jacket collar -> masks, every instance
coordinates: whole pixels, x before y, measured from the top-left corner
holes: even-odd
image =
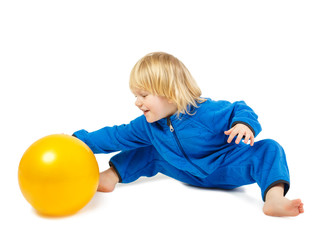
[[[171,123],[174,124],[179,124],[180,122],[185,120],[191,117],[193,115],[185,114],[179,114],[179,117],[177,112],[176,114],[175,112],[175,114],[169,117],[164,118],[157,121],[157,123],[161,125],[166,125],[167,127],[168,119],[170,119]],[[188,107],[189,112],[193,113],[192,112],[194,111],[194,107],[192,107],[192,110]]]

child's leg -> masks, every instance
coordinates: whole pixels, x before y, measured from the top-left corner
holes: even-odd
[[[266,196],[266,200],[264,205],[263,210],[266,215],[273,216],[296,216],[304,212],[303,205],[303,204],[300,199],[290,200],[285,197],[284,196],[284,185],[282,184],[278,184],[274,186],[267,192]]]
[[[285,154],[281,146],[276,142],[272,140],[263,140],[258,142],[257,142],[252,146],[241,144],[231,152],[226,155],[224,160],[216,171],[206,179],[208,186],[226,188],[232,188],[251,183],[257,182],[261,189],[262,198],[266,203],[264,208],[264,212],[269,215],[285,216],[294,215],[291,211],[295,212],[298,208],[299,213],[303,212],[303,207],[300,200],[296,200],[290,201],[284,197],[289,188],[289,171],[287,166]],[[288,202],[290,206],[297,206],[296,210],[290,209],[288,213]],[[278,206],[283,211],[279,212],[274,206]]]
[[[287,165],[285,153],[283,149],[276,141],[267,139],[269,140],[263,140],[256,142],[253,146],[242,144],[227,156],[225,157],[229,160],[225,160],[226,169],[231,172],[227,175],[234,174],[233,178],[235,182],[252,180],[258,184],[261,189],[262,200],[265,201],[267,192],[275,185],[282,183],[284,187],[283,195],[285,195],[289,189],[290,181],[288,166]],[[239,174],[235,175],[237,171]]]
[[[146,148],[142,148],[129,151],[124,151],[112,157],[109,163],[110,168],[100,173],[100,177],[99,182],[98,191],[105,192],[112,192],[114,189],[117,183],[126,183],[133,182],[141,176],[148,176],[155,175],[156,172],[153,173],[146,167],[153,158],[152,149]],[[145,158],[149,156],[149,159]]]
[[[185,183],[198,186],[203,186],[203,179],[198,178],[187,172],[182,171],[171,165],[164,159],[161,156],[153,146],[150,146],[128,151],[123,151],[111,158],[110,163],[111,168],[105,171],[100,174],[100,181],[98,190],[108,192],[112,191],[118,182],[123,183],[130,183],[134,181],[143,176],[148,177],[154,176],[159,172],[163,174],[178,180]]]
[[[97,190],[101,192],[112,192],[119,181],[119,178],[114,168],[112,167],[110,167],[110,168],[100,173],[99,183],[98,188]]]
[[[142,176],[151,177],[155,175],[159,172],[158,166],[153,163],[158,160],[160,157],[156,150],[155,150],[153,146],[148,146],[150,147],[145,147],[132,150],[126,151],[121,152],[110,159],[109,165],[114,171],[117,175],[120,183],[130,183],[136,180]]]

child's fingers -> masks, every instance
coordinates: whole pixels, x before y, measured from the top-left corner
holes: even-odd
[[[242,133],[238,133],[237,139],[236,139],[235,143],[238,144],[239,144],[243,137],[243,134]]]
[[[232,128],[224,132],[225,135],[230,135],[234,128],[233,126]]]
[[[229,135],[227,142],[230,143],[232,142],[235,136],[237,136],[236,140],[235,141],[236,144],[239,144],[244,137],[244,143],[248,144],[248,143],[250,139],[250,145],[253,146],[254,142],[254,136],[251,130],[247,127],[243,125],[243,126],[240,124],[238,124],[236,125],[230,129],[224,132],[225,135]]]
[[[229,136],[228,140],[226,141],[229,143],[231,143],[233,139],[236,135],[237,133],[234,131],[232,131]]]
[[[250,139],[250,145],[253,146],[254,144],[254,136],[252,135]]]
[[[246,143],[247,144],[251,137],[251,135],[250,134],[246,134],[244,141],[244,143]]]

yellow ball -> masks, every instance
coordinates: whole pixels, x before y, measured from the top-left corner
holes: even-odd
[[[75,137],[61,134],[56,134],[44,137],[32,144],[23,155],[19,165],[18,174],[18,179],[20,188],[23,195],[30,204],[40,213],[44,215],[55,216],[61,216],[73,214],[85,206],[91,199],[94,195],[97,189],[99,180],[99,170],[97,162],[93,153],[87,145]]]

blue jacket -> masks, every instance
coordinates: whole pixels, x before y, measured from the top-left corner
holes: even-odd
[[[198,108],[193,109],[194,115],[180,114],[179,119],[175,114],[169,118],[165,118],[153,123],[148,123],[143,115],[130,122],[131,123],[110,127],[105,127],[99,130],[89,133],[85,130],[81,130],[74,133],[75,136],[85,142],[91,149],[95,153],[109,153],[117,151],[124,151],[153,145],[161,155],[165,159],[172,165],[181,170],[186,171],[200,178],[204,178],[211,174],[219,165],[223,164],[223,160],[234,149],[238,146],[233,142],[229,144],[227,142],[228,137],[223,133],[238,123],[242,123],[246,125],[251,129],[256,137],[261,130],[261,127],[258,121],[258,117],[246,103],[242,101],[232,103],[225,101],[214,101],[208,98],[206,102],[200,103]]]

